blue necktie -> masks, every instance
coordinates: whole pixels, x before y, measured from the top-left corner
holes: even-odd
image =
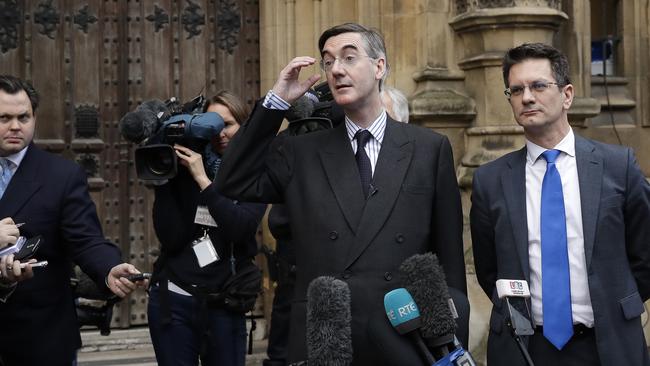
[[[0,177],[0,199],[3,196],[6,189],[9,184],[12,175],[10,167],[10,162],[5,158],[0,158],[0,166],[2,170]]]
[[[561,177],[556,167],[555,161],[559,154],[560,150],[547,150],[542,154],[547,163],[547,169],[542,183],[541,206],[542,287],[543,323],[543,335],[560,351],[573,335],[573,328],[571,304],[569,266],[567,247],[566,220]]]
[[[372,169],[370,160],[364,148],[366,144],[372,136],[368,130],[358,130],[356,133],[354,138],[357,139],[357,151],[355,155],[360,175],[361,180],[361,184],[364,192],[364,197],[368,198],[368,193],[369,189],[372,179]]]

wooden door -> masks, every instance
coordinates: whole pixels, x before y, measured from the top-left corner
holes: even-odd
[[[76,161],[85,168],[106,237],[120,246],[125,260],[144,270],[150,271],[158,246],[151,222],[152,192],[135,175],[133,160],[133,147],[120,137],[118,127],[120,118],[143,101],[155,98],[163,100],[173,96],[185,101],[202,92],[208,97],[223,88],[231,90],[252,105],[259,94],[259,1],[241,0],[106,0],[100,1],[64,0],[0,0],[0,73],[12,74],[31,81],[40,94],[42,101],[37,112],[36,143],[43,148]],[[113,324],[123,327],[146,323],[146,297],[142,291],[117,305]]]

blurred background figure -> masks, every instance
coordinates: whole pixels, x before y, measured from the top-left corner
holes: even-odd
[[[381,94],[380,94],[382,102],[388,114],[396,121],[407,123],[409,122],[409,110],[408,101],[405,95],[400,90],[393,87],[384,85]]]
[[[224,128],[212,137],[208,147],[215,154],[200,153],[179,144],[173,145],[180,165],[177,175],[161,185],[155,187],[155,201],[153,209],[154,228],[161,245],[161,254],[154,266],[148,309],[150,331],[158,365],[198,365],[200,358],[202,366],[241,366],[245,365],[246,337],[245,313],[252,308],[261,284],[261,274],[253,260],[257,252],[256,231],[267,205],[238,202],[222,196],[212,181],[219,167],[222,155],[228,146],[230,140],[248,116],[248,111],[239,98],[227,91],[221,91],[207,102],[204,111],[218,113],[224,121]],[[245,296],[223,297],[222,293],[241,294],[243,287],[248,291]]]

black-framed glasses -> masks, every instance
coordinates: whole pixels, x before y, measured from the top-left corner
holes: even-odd
[[[361,58],[366,57],[374,60],[376,58],[366,55],[361,55],[353,53],[349,53],[339,57],[326,56],[320,60],[320,66],[323,71],[327,72],[331,71],[332,68],[337,60],[345,67],[351,67],[358,63]]]
[[[542,93],[553,85],[557,85],[559,87],[563,86],[561,84],[554,82],[539,81],[535,81],[528,85],[515,85],[508,88],[504,90],[504,93],[508,98],[522,96],[526,88],[529,88],[530,92],[535,94]]]

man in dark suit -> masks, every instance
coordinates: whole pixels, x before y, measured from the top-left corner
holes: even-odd
[[[524,128],[526,147],[480,167],[474,175],[470,218],[476,271],[479,283],[493,303],[488,342],[488,365],[523,365],[524,361],[504,321],[506,310],[495,289],[497,279],[519,279],[530,283],[532,318],[536,333],[528,338],[528,351],[536,365],[649,365],[648,355],[640,317],[644,310],[643,302],[650,297],[650,189],[630,149],[626,147],[609,145],[586,139],[574,134],[568,122],[567,113],[573,101],[574,89],[570,83],[567,57],[546,44],[523,44],[508,51],[503,61],[503,74],[507,95],[518,124]]]
[[[90,198],[85,175],[79,165],[41,150],[32,143],[36,121],[35,113],[38,105],[38,95],[29,83],[8,75],[0,75],[0,203],[1,231],[7,234],[0,247],[15,242],[17,232],[28,238],[41,235],[43,240],[34,256],[40,260],[48,260],[46,268],[32,268],[30,263],[23,270],[13,254],[3,256],[0,261],[0,322],[3,330],[0,334],[0,357],[5,366],[72,365],[76,357],[76,351],[81,345],[72,290],[70,284],[72,261],[77,264],[105,291],[109,290],[123,298],[137,286],[123,277],[139,272],[133,266],[122,262],[119,249],[104,238],[94,205]]]
[[[336,128],[288,138],[281,143],[271,145],[290,103],[302,95],[320,78],[315,74],[304,81],[297,80],[301,69],[317,63],[314,58],[306,56],[294,58],[281,72],[273,88],[235,137],[219,171],[218,184],[224,193],[240,199],[286,204],[290,219],[298,269],[294,302],[292,306],[289,362],[306,359],[306,289],[315,277],[326,275],[345,280],[351,289],[352,329],[354,365],[390,365],[389,356],[403,365],[422,363],[412,347],[390,327],[383,309],[383,297],[388,291],[401,286],[397,271],[403,260],[417,253],[432,251],[437,254],[445,271],[448,284],[463,296],[466,292],[465,271],[462,244],[462,213],[451,148],[447,138],[423,128],[396,122],[386,115],[379,95],[388,67],[383,39],[379,33],[357,24],[348,23],[328,29],[320,37],[321,64],[336,102],[345,111],[345,121]],[[382,332],[368,331],[371,325],[385,327]],[[396,349],[401,346],[411,347],[404,353]],[[358,141],[368,138],[367,142],[358,149]]]

